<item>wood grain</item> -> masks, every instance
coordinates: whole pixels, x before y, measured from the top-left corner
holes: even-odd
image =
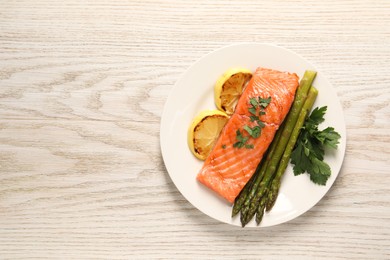
[[[343,0],[322,1],[176,1],[45,1],[0,1],[0,259],[172,259],[390,259],[390,205],[389,201],[390,163],[390,2],[386,0],[374,1]],[[207,53],[224,45],[239,42],[269,42],[291,49],[311,61],[326,76],[336,89],[343,106],[347,127],[347,151],[342,169],[334,185],[324,199],[308,212],[293,221],[278,226],[262,229],[243,229],[220,223],[204,215],[185,200],[168,177],[161,155],[159,143],[160,117],[169,92],[182,73],[195,61]]]

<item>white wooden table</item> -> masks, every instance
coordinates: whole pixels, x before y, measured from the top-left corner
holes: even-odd
[[[199,259],[390,259],[390,105],[390,1],[337,1],[174,1],[38,1],[0,1],[0,259],[137,259]],[[185,200],[173,184],[164,166],[159,145],[160,117],[168,94],[182,73],[195,61],[207,53],[225,45],[238,42],[256,42],[273,43],[293,50],[312,62],[334,84],[344,109],[347,127],[347,149],[344,164],[337,180],[323,200],[305,214],[285,224],[262,229],[244,229],[217,222],[202,213]]]

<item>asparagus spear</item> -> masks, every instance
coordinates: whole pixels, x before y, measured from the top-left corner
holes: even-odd
[[[268,193],[270,193],[266,191],[265,195],[261,198],[256,214],[256,218],[255,219],[258,226],[262,220],[267,201],[268,201]]]
[[[256,194],[255,195],[250,202],[249,206],[243,209],[241,213],[241,218],[240,218],[242,226],[244,227],[251,220],[255,214],[260,204],[260,202],[262,198],[266,193],[269,185],[273,176],[273,172],[271,175],[269,171],[266,171],[266,174],[260,184],[258,190],[256,190]],[[274,168],[274,166],[270,165],[269,164],[270,169]]]
[[[267,150],[271,150],[269,154],[268,152],[266,163],[264,170],[268,167],[270,160],[272,157],[274,153],[276,145],[278,145],[281,134],[283,131],[285,124],[285,122],[283,122],[281,126],[278,130],[273,140],[269,149]],[[256,222],[258,225],[261,221],[263,217],[265,207],[266,207],[267,195],[263,196],[259,204],[256,214]],[[241,214],[244,216],[247,214],[247,211],[246,211]],[[266,191],[266,195],[268,192],[268,188]],[[250,208],[248,207],[247,207],[248,209]]]
[[[282,133],[284,127],[283,123],[281,127],[276,133],[274,139],[271,144],[267,151],[266,155],[264,156],[262,164],[259,172],[258,175],[253,184],[249,190],[247,195],[243,201],[242,200],[242,205],[240,206],[241,214],[240,219],[241,217],[241,223],[243,223],[243,219],[244,219],[248,211],[251,200],[255,195],[258,187],[266,170],[273,155]]]
[[[285,171],[291,156],[291,153],[295,145],[301,129],[305,121],[307,116],[312,108],[318,94],[318,90],[312,86],[309,91],[308,96],[303,106],[293,130],[290,137],[285,150],[281,159],[274,179],[272,182],[268,195],[268,199],[266,205],[266,210],[269,211],[271,210],[276,200],[279,190],[282,176]]]
[[[314,79],[316,75],[316,71],[305,71],[304,75],[302,79],[298,88],[296,96],[293,103],[292,107],[285,120],[284,126],[280,137],[275,146],[272,156],[267,164],[262,164],[268,166],[264,170],[264,176],[261,181],[258,185],[254,186],[255,190],[250,191],[256,194],[253,196],[248,196],[241,211],[241,223],[243,227],[252,219],[259,205],[261,197],[263,196],[269,184],[273,177],[280,160],[286,147],[287,143],[289,139],[303,105],[307,97],[307,94]],[[273,145],[274,141],[270,144]]]
[[[258,177],[260,169],[260,164],[251,178],[236,198],[233,206],[232,213],[232,217],[236,216],[240,211],[245,200],[249,192],[253,185],[253,184]],[[261,164],[263,163],[262,161]]]

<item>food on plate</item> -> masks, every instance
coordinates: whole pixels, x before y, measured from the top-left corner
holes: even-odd
[[[218,109],[225,112],[229,115],[232,115],[239,99],[242,93],[244,88],[252,76],[252,72],[250,70],[243,68],[233,68],[226,71],[217,81],[214,88],[214,97],[215,103]]]
[[[229,118],[227,114],[218,110],[206,110],[199,113],[193,120],[188,130],[188,144],[192,153],[199,159],[204,160],[208,156],[216,141],[222,129],[225,125]]]
[[[311,86],[317,72],[310,71],[306,71],[297,90],[295,98],[291,108],[281,127],[276,134],[274,139],[268,150],[266,155],[259,166],[250,183],[247,184],[236,199],[232,211],[232,217],[240,212],[240,220],[243,227],[256,215],[256,221],[259,225],[263,216],[265,207],[269,211],[275,202],[279,188],[280,183],[280,179],[285,170],[291,154],[291,150],[295,143],[297,134],[302,126],[302,118],[306,118],[307,113],[311,108],[317,96],[317,90]]]
[[[270,211],[273,207],[278,196],[282,177],[291,159],[295,176],[307,172],[312,182],[321,185],[325,185],[331,173],[329,165],[324,161],[325,147],[336,149],[339,141],[340,136],[331,126],[319,131],[318,125],[324,121],[324,117],[327,107],[316,108],[310,113],[318,94],[317,90],[312,84],[316,76],[316,72],[307,70],[300,81],[296,74],[259,67],[254,74],[245,69],[229,69],[217,82],[214,89],[214,95],[215,103],[219,110],[203,111],[193,121],[188,133],[188,142],[191,150],[196,157],[205,161],[196,179],[232,204],[232,218],[240,212],[240,220],[243,227],[255,216],[257,225],[261,222],[265,211]]]
[[[282,123],[288,112],[293,102],[296,90],[299,84],[299,78],[295,73],[283,72],[265,68],[258,68],[255,72],[238,101],[236,109],[222,130],[214,146],[197,176],[197,180],[227,200],[232,204],[237,196],[254,173],[268,147],[273,139],[276,132]]]

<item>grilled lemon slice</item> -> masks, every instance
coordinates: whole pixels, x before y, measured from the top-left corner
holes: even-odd
[[[219,110],[224,111],[227,115],[232,115],[245,86],[252,76],[252,72],[250,70],[243,68],[233,68],[226,71],[217,81],[214,88],[214,97],[215,103]]]
[[[218,110],[206,110],[199,113],[193,120],[188,130],[188,144],[192,153],[199,159],[205,160],[214,146],[218,138],[221,131],[227,122],[229,118],[227,114]]]

